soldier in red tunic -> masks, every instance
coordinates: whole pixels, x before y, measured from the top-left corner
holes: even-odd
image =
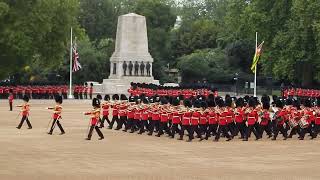
[[[55,100],[56,104],[55,107],[50,107],[46,108],[49,109],[53,110],[53,117],[52,115],[53,120],[52,125],[49,132],[47,133],[51,135],[52,135],[54,129],[56,124],[57,124],[61,132],[60,135],[66,134],[65,133],[65,132],[61,124],[60,125],[60,120],[62,119],[61,115],[62,109],[62,105],[61,107],[62,101],[63,101],[62,96],[58,95],[55,96]]]
[[[92,134],[94,129],[95,129],[100,138],[98,139],[100,140],[104,139],[104,137],[102,133],[97,125],[98,121],[99,123],[100,115],[100,100],[96,98],[94,98],[92,102],[93,109],[91,111],[83,113],[86,115],[90,115],[91,116],[91,120],[90,124],[91,124],[87,139],[86,137],[86,140],[91,140]]]
[[[218,123],[219,125],[215,139],[215,141],[219,141],[220,137],[220,134],[223,133],[223,134],[227,139],[228,142],[229,140],[230,142],[231,138],[228,132],[227,127],[227,122],[226,117],[228,113],[226,108],[225,107],[225,103],[222,98],[217,98],[217,102],[218,108],[216,112],[217,112],[218,116]]]
[[[29,97],[26,95],[24,95],[23,99],[24,103],[21,105],[15,106],[18,107],[22,107],[21,111],[22,117],[21,121],[17,127],[15,128],[19,129],[21,128],[25,120],[27,122],[28,128],[28,129],[32,129],[32,126],[28,118],[29,117],[30,105],[28,104],[29,100]]]
[[[172,114],[172,121],[171,132],[170,137],[173,138],[174,138],[174,137],[176,133],[180,133],[179,126],[180,122],[181,124],[181,119],[182,113],[180,113],[178,108],[179,102],[178,98],[174,98],[176,99],[173,99],[172,104],[174,108]]]
[[[315,136],[314,135],[312,131],[312,124],[315,120],[315,118],[313,110],[311,108],[312,104],[310,99],[306,99],[304,102],[304,107],[302,107],[302,117],[305,121],[306,119],[307,125],[305,127],[301,127],[301,131],[299,140],[303,140],[305,136],[306,133],[310,133],[311,137]]]
[[[147,128],[148,130],[148,126],[149,110],[149,102],[147,98],[143,98],[142,102],[142,106],[141,117],[140,130],[138,134],[142,134],[144,133]]]
[[[119,96],[120,95],[116,94],[112,96],[112,99],[114,102],[112,106],[111,105],[112,109],[112,119],[108,127],[110,129],[112,129],[115,122],[118,122],[119,118],[119,107],[120,103],[118,102],[119,100]]]
[[[205,139],[208,140],[208,139],[211,135],[216,136],[218,125],[218,118],[217,114],[214,109],[215,107],[215,103],[214,99],[209,99],[208,102],[209,111],[208,114],[208,122],[209,126],[207,130]]]
[[[287,114],[286,110],[284,109],[283,108],[283,104],[280,99],[277,99],[275,103],[276,103],[275,112],[276,110],[274,117],[276,118],[272,120],[276,122],[274,122],[273,132],[274,136],[272,139],[272,140],[276,140],[276,139],[278,135],[279,131],[281,132],[285,141],[287,138],[287,132],[285,128],[284,129],[284,124],[286,120],[285,117]]]
[[[182,117],[182,125],[180,133],[180,138],[177,140],[183,140],[184,132],[186,130],[187,130],[189,139],[188,138],[188,142],[191,142],[193,138],[193,132],[191,132],[191,128],[190,124],[192,113],[190,110],[190,109],[192,106],[191,101],[189,99],[185,99],[187,100],[184,100],[184,105],[186,109],[184,111]]]
[[[255,111],[256,106],[254,98],[250,98],[249,101],[249,106],[246,110],[247,122],[248,126],[247,126],[245,138],[244,137],[243,141],[247,141],[251,134],[251,132],[253,132],[257,141],[260,137],[259,138],[259,134],[254,126],[258,120],[258,114],[256,110]]]
[[[127,100],[128,100],[126,96],[123,93],[120,98],[121,100],[121,104],[119,106],[119,118],[117,122],[117,126],[115,130],[119,130],[122,129],[123,125],[125,125],[127,122]]]
[[[9,96],[8,98],[9,102],[9,106],[11,112],[13,108],[13,99],[14,101],[13,91],[11,88],[9,91]]]
[[[262,138],[264,130],[267,134],[269,139],[270,137],[271,139],[272,135],[270,126],[271,120],[269,111],[270,107],[270,103],[268,99],[267,99],[265,95],[261,100],[262,104],[262,108],[260,116],[261,120],[260,124],[260,128],[259,132],[260,134],[260,138]]]
[[[243,108],[244,103],[244,99],[242,98],[238,98],[236,101],[236,106],[234,114],[235,114],[235,118],[236,128],[235,135],[238,135],[239,131],[240,133],[240,139],[243,139],[245,136],[246,131],[245,128],[245,121],[244,106]]]
[[[320,131],[320,98],[317,98],[316,107],[314,108],[315,120],[315,124],[313,130],[314,134],[313,134],[312,138],[316,138]]]
[[[104,126],[104,122],[107,121],[107,122],[109,125],[109,127],[111,123],[109,119],[109,114],[110,104],[109,100],[110,102],[110,97],[109,95],[105,95],[104,98],[104,102],[102,104],[102,118],[100,124],[100,128],[103,128]]]

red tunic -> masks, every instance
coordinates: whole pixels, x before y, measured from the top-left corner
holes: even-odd
[[[145,120],[143,121],[148,120],[149,115],[148,117],[149,113],[147,108],[146,108],[142,111],[141,120]]]
[[[109,114],[109,105],[107,104],[103,104],[102,107],[103,116],[108,116]]]
[[[192,112],[186,112],[183,114],[182,121],[182,125],[190,125],[191,113]]]
[[[201,114],[198,112],[196,111],[192,113],[191,122],[192,125],[198,125],[200,117]]]
[[[270,120],[270,113],[266,110],[264,110],[261,120],[260,125],[264,126],[268,125],[268,124]]]
[[[234,114],[231,108],[228,108],[227,114],[226,117],[227,124],[229,124],[233,122],[233,118]]]
[[[208,120],[209,124],[217,124],[217,115],[214,111],[210,111],[208,115],[209,116]]]
[[[252,111],[249,113],[248,112],[247,119],[248,125],[254,125],[258,118],[258,115],[256,111],[254,110]]]
[[[238,123],[242,123],[244,119],[244,110],[243,112],[242,108],[238,108],[236,109],[235,118],[235,122]]]
[[[207,124],[208,113],[204,113],[200,115],[200,119],[199,123],[200,125],[204,125]]]
[[[118,116],[118,114],[119,106],[117,105],[115,105],[111,108],[113,108],[112,113],[113,116]]]
[[[176,111],[172,113],[172,123],[175,124],[179,124],[181,120],[181,118],[178,112]]]
[[[127,118],[129,119],[133,119],[134,117],[134,111],[132,110],[127,110]]]
[[[219,119],[218,117],[219,121],[219,125],[226,125],[227,124],[226,117],[228,113],[226,112],[221,112],[223,113],[219,114]]]
[[[160,121],[163,122],[168,122],[168,113],[166,112],[161,112],[161,116]]]

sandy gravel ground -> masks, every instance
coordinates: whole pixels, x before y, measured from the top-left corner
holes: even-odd
[[[1,100],[0,105],[0,180],[17,179],[29,180],[40,179],[50,180],[59,179],[127,179],[138,180],[143,179],[150,180],[176,180],[190,180],[197,179],[210,180],[219,179],[268,180],[273,179],[300,180],[320,180],[320,139],[300,141],[296,138],[285,141],[280,138],[276,141],[265,140],[244,142],[237,139],[227,143],[224,138],[219,142],[205,141],[201,142],[195,141],[191,143],[170,139],[164,136],[160,138],[152,136],[133,134],[107,129],[102,129],[106,139],[99,141],[95,132],[91,141],[85,141],[88,121],[81,113],[92,108],[89,101],[66,100],[63,105],[64,109],[62,124],[67,134],[61,136],[57,127],[52,136],[46,134],[51,112],[44,108],[54,104],[53,100],[45,101],[41,100],[31,100],[31,113],[30,118],[34,129],[28,130],[26,124],[19,130],[15,128],[21,119],[16,119],[19,109],[15,108],[13,112],[9,112],[7,101]],[[16,105],[22,101],[15,101]]]

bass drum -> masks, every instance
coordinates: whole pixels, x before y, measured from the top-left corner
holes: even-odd
[[[309,124],[306,119],[305,117],[302,117],[300,121],[298,123],[300,127],[300,128],[304,129],[308,127],[309,125]]]
[[[297,125],[298,127],[298,123],[293,119],[289,119],[288,123],[291,129],[296,127]]]

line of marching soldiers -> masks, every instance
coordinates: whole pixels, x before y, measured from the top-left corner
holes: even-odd
[[[276,140],[280,131],[285,140],[297,134],[299,139],[303,140],[306,134],[309,133],[312,139],[317,137],[320,130],[320,99],[313,103],[309,98],[301,101],[292,98],[286,99],[274,98],[271,104],[269,96],[263,96],[260,101],[256,98],[247,96],[244,98],[237,98],[226,95],[225,100],[221,97],[215,97],[211,94],[206,98],[202,95],[192,99],[185,99],[181,96],[175,98],[154,96],[155,97],[129,97],[129,101],[123,94],[120,98],[114,94],[112,102],[107,94],[104,98],[104,101],[101,106],[102,117],[100,121],[100,128],[104,127],[105,121],[107,121],[109,130],[116,124],[115,130],[123,129],[126,132],[142,134],[148,131],[148,135],[155,133],[159,137],[166,134],[173,139],[177,133],[179,136],[179,140],[183,140],[186,131],[188,136],[188,141],[192,141],[195,137],[201,140],[208,139],[213,135],[215,142],[219,140],[221,135],[229,141],[237,136],[247,142],[253,132],[256,140],[262,139],[264,131],[269,139]],[[110,111],[111,113],[112,120],[108,120]]]
[[[312,139],[316,138],[320,131],[320,98],[313,102],[309,99],[305,99],[301,101],[290,98],[286,100],[274,97],[271,105],[269,96],[263,96],[260,102],[257,98],[251,97],[239,98],[237,99],[226,96],[224,101],[222,97],[215,97],[211,94],[206,98],[202,96],[191,99],[185,99],[181,96],[173,98],[156,96],[152,97],[130,97],[128,102],[126,95],[113,95],[113,101],[110,101],[110,97],[106,95],[103,103],[99,102],[102,97],[99,94],[92,102],[93,109],[83,114],[90,116],[87,141],[91,139],[94,129],[99,136],[99,140],[105,139],[99,127],[103,127],[106,120],[111,130],[116,123],[116,130],[122,129],[126,132],[144,134],[147,130],[149,136],[156,132],[156,136],[161,137],[164,133],[173,139],[177,133],[179,136],[179,140],[183,140],[185,132],[187,131],[188,141],[192,141],[196,137],[200,140],[208,139],[213,135],[215,142],[219,140],[222,134],[229,141],[240,134],[239,138],[248,141],[252,132],[257,140],[262,138],[264,132],[275,141],[280,131],[285,140],[297,134],[301,141],[308,132]],[[66,134],[60,122],[62,109],[62,96],[58,95],[55,98],[56,106],[46,108],[53,110],[50,132],[49,130],[48,134],[52,135],[54,128],[58,126],[62,134]],[[23,99],[24,103],[16,107],[21,107],[21,120],[17,128],[20,129],[26,120],[29,129],[33,129],[29,117],[30,110],[29,97],[24,95]],[[112,119],[108,120],[110,114]]]
[[[286,88],[282,90],[282,92],[283,96],[287,98],[287,97],[291,96],[291,97],[295,96],[300,97],[319,98],[320,96],[320,90],[314,89],[310,89],[294,88]]]

